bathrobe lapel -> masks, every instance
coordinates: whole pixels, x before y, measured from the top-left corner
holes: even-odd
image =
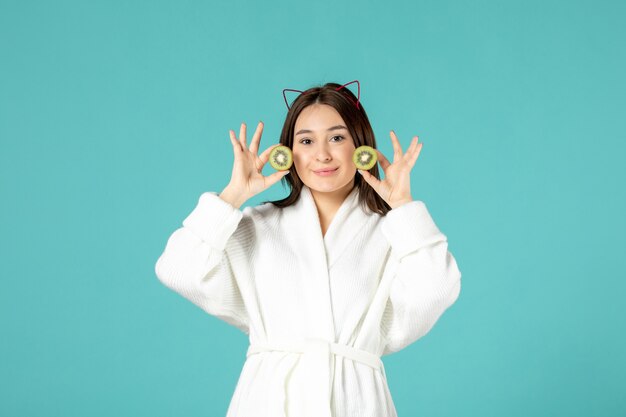
[[[328,269],[331,270],[334,264],[342,255],[349,245],[355,243],[355,239],[359,234],[363,232],[366,224],[371,217],[363,211],[359,204],[359,194],[356,187],[346,198],[334,217],[324,237],[324,243],[326,251],[328,264]]]
[[[346,198],[335,215],[324,237],[322,233],[318,212],[309,187],[303,186],[299,200],[293,205],[283,209],[285,229],[283,233],[298,260],[298,264],[301,265],[301,282],[307,295],[306,316],[308,321],[307,326],[310,332],[309,337],[322,339],[328,341],[334,341],[335,337],[334,323],[331,300],[330,281],[329,271],[334,263],[362,229],[368,219],[367,214],[363,212],[358,203],[358,189],[354,189]]]

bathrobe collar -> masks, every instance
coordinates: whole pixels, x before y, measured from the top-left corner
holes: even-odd
[[[359,196],[358,187],[353,188],[349,194],[348,194],[335,214],[324,236],[322,236],[321,225],[317,208],[311,191],[309,187],[303,185],[300,198],[294,208],[303,216],[300,221],[307,231],[307,235],[323,248],[326,255],[327,267],[329,270],[335,262],[341,255],[351,241],[352,243],[357,234],[362,231],[369,217],[362,209],[359,203]]]

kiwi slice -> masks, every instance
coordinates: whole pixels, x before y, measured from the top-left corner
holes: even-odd
[[[377,154],[373,147],[363,145],[355,149],[352,159],[357,168],[361,170],[368,170],[372,168],[376,164],[377,160]]]
[[[289,147],[283,145],[279,145],[272,149],[269,156],[269,161],[271,166],[278,171],[282,171],[287,170],[291,167],[293,160],[292,153]]]

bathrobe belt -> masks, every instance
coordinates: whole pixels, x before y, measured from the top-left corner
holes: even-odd
[[[380,357],[367,351],[332,342],[311,338],[299,341],[275,341],[267,343],[256,343],[249,346],[246,357],[260,352],[273,351],[278,351],[302,354],[299,367],[304,367],[303,371],[307,382],[307,404],[302,406],[308,415],[318,417],[332,417],[331,410],[331,397],[332,383],[334,376],[334,358],[330,355],[340,355],[344,357],[367,365],[382,372],[385,379],[384,365]],[[287,384],[286,380],[292,369],[281,369],[277,367],[274,374],[275,378],[270,383],[270,393],[268,398],[272,413],[269,415],[282,417],[286,415],[286,396],[285,391]]]

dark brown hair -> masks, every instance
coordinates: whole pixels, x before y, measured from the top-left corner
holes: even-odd
[[[340,115],[344,121],[354,141],[355,148],[364,145],[376,148],[375,136],[365,111],[360,101],[357,109],[357,97],[346,87],[336,90],[342,85],[335,83],[328,83],[324,85],[310,88],[299,95],[289,109],[280,137],[280,144],[293,149],[294,130],[296,121],[303,109],[310,105],[317,104],[324,104],[332,106]],[[368,209],[383,216],[392,209],[357,172],[355,178],[354,188],[358,187],[359,202],[364,210]],[[292,165],[287,175],[281,179],[283,186],[288,182],[291,192],[286,198],[275,201],[266,201],[277,207],[283,208],[292,205],[299,199],[303,184],[297,173],[294,165]],[[378,163],[368,171],[379,180]]]

